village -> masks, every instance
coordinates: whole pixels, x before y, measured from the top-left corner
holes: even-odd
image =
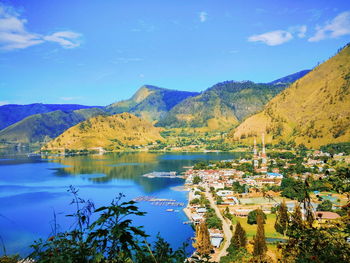
[[[209,234],[211,246],[211,261],[219,263],[221,258],[228,254],[227,250],[230,244],[236,224],[239,222],[246,232],[248,241],[247,250],[252,252],[253,239],[256,234],[257,228],[256,216],[258,210],[263,212],[265,219],[265,238],[267,245],[267,254],[273,263],[278,261],[278,244],[287,240],[286,235],[275,231],[276,213],[283,202],[289,213],[293,212],[301,199],[302,191],[301,184],[307,179],[310,185],[310,206],[315,220],[313,226],[323,226],[341,217],[344,213],[343,206],[347,204],[347,196],[334,192],[331,185],[327,181],[327,177],[335,173],[337,167],[341,164],[349,165],[350,158],[343,153],[335,154],[319,151],[298,150],[293,153],[284,151],[266,153],[264,134],[262,134],[260,146],[261,150],[259,151],[256,138],[254,141],[252,157],[233,160],[228,160],[215,163],[198,163],[192,168],[187,170],[185,174],[186,181],[185,185],[189,192],[189,204],[184,210],[190,221],[196,226],[196,231],[201,222],[205,221]],[[301,205],[302,218],[306,219],[306,209]],[[193,245],[196,247],[197,239]]]

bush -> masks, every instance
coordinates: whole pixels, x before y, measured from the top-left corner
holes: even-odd
[[[261,213],[263,220],[264,225],[266,223],[265,221],[267,217],[265,213],[261,210],[259,209],[255,209],[257,210],[254,210],[248,213],[247,222],[247,223],[251,225],[253,224],[257,224],[257,213]]]
[[[193,184],[198,184],[203,181],[202,180],[199,176],[194,176],[193,180]]]
[[[316,210],[319,211],[332,211],[332,205],[333,205],[331,201],[329,200],[324,200],[323,202],[318,205]]]

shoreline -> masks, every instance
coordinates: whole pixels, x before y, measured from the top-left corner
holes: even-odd
[[[183,209],[184,212],[189,221],[191,221],[191,213],[189,208],[190,204],[190,197],[191,189],[186,190],[188,191],[187,196],[187,206],[184,208]],[[186,189],[185,185],[184,188]]]

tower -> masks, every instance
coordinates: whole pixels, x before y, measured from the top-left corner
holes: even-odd
[[[256,142],[256,138],[254,138],[254,142],[253,157],[253,163],[254,169],[257,169],[258,167],[259,162],[258,161],[257,147]]]
[[[261,172],[263,173],[267,173],[267,159],[265,145],[265,136],[263,132],[262,134],[262,153],[261,157],[262,159],[261,168]]]
[[[262,151],[262,156],[264,157],[265,156],[266,158],[265,144],[265,136],[263,132],[262,135],[262,148],[263,146]]]

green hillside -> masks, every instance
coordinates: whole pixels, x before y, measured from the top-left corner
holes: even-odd
[[[350,46],[348,45],[336,55],[324,63],[314,69],[302,78],[295,82],[268,103],[263,111],[247,119],[229,134],[229,140],[247,142],[252,142],[254,136],[265,133],[267,142],[277,142],[281,140],[288,141],[294,141],[298,144],[302,143],[311,147],[318,147],[325,144],[350,141]]]
[[[116,114],[120,113],[127,112],[131,113],[141,118],[152,122],[160,120],[165,114],[177,104],[187,98],[192,96],[199,95],[195,92],[191,92],[172,90],[157,87],[148,85],[145,85],[140,88],[130,99],[114,103],[106,107],[107,111],[112,114]]]
[[[129,146],[137,146],[155,142],[157,140],[164,140],[160,135],[160,129],[155,127],[149,122],[139,118],[132,114],[125,113],[108,116],[96,116],[80,123],[72,127],[56,138],[45,145],[42,149],[51,151],[64,149],[75,150],[93,149],[99,147],[101,147],[107,150],[119,150]]]
[[[177,105],[172,109],[165,116],[157,125],[167,127],[208,127],[213,129],[224,128],[229,128],[235,125],[248,116],[261,110],[266,103],[282,90],[287,85],[264,84],[260,84],[249,81],[236,82],[234,81],[228,81],[219,83],[208,89],[199,95],[194,97],[188,98]]]
[[[93,108],[83,109],[67,112],[59,110],[47,113],[37,114],[28,117],[0,131],[0,141],[12,143],[32,143],[48,141],[56,137],[70,127],[93,116],[104,114],[103,109]]]
[[[88,106],[73,104],[49,104],[35,103],[33,104],[21,105],[13,104],[9,104],[0,106],[0,130],[1,130],[31,115],[45,113],[59,110],[64,111],[71,111],[81,109],[89,108],[93,108],[92,106]]]

